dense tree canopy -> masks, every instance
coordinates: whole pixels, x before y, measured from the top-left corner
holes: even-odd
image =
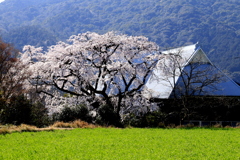
[[[147,37],[158,44],[163,48],[168,47],[179,47],[186,44],[199,42],[202,47],[207,53],[210,58],[214,63],[222,68],[234,73],[235,80],[239,80],[239,59],[235,58],[239,56],[240,29],[239,24],[240,19],[238,13],[240,8],[240,2],[236,0],[227,1],[223,0],[204,0],[200,1],[186,0],[163,0],[165,1],[153,0],[148,1],[140,0],[47,0],[37,1],[25,0],[7,0],[0,4],[0,32],[8,42],[14,43],[20,50],[23,45],[31,44],[39,46],[53,44],[53,41],[64,40],[71,35],[90,31],[102,34],[112,30],[116,31],[120,31],[125,34],[137,36],[142,35]],[[27,30],[22,27],[32,25],[42,28],[33,32],[33,28]],[[21,34],[28,35],[28,38],[22,38]]]

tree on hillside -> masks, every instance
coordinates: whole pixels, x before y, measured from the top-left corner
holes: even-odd
[[[26,64],[30,65],[30,69],[33,75],[30,81],[39,93],[46,93],[43,95],[48,95],[49,100],[48,103],[50,108],[77,102],[86,103],[93,107],[104,106],[105,110],[106,111],[100,110],[105,113],[111,111],[113,118],[115,122],[108,122],[116,126],[120,120],[120,113],[121,113],[127,110],[132,110],[136,107],[140,108],[145,105],[147,101],[141,96],[140,92],[157,61],[156,55],[158,54],[159,50],[158,46],[144,37],[134,37],[111,32],[101,35],[89,32],[72,36],[68,41],[69,43],[60,42],[56,45],[50,47],[44,54],[40,48],[36,48],[32,46],[24,46],[24,52],[21,58]]]

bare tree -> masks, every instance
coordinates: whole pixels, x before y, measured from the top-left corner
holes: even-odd
[[[23,86],[29,76],[29,72],[25,71],[26,66],[21,63],[18,58],[18,51],[11,45],[0,40],[0,97],[5,100],[7,100],[11,97],[13,96],[17,96],[22,94],[25,92],[25,88]]]
[[[151,77],[153,82],[154,81],[160,84],[159,88],[164,88],[162,92],[167,92],[162,94],[166,97],[163,98],[171,98],[171,102],[172,101],[176,100],[176,103],[172,103],[175,105],[179,105],[181,108],[178,113],[182,119],[179,121],[183,120],[195,112],[189,109],[190,104],[188,102],[188,97],[192,96],[196,96],[211,95],[215,92],[222,89],[218,85],[218,84],[225,81],[224,75],[214,66],[206,56],[201,49],[199,50],[195,50],[195,46],[191,46],[194,47],[190,51],[183,48],[174,49],[167,51],[163,52],[157,65],[153,76]]]
[[[160,70],[162,76],[156,75],[155,79],[159,81],[167,82],[171,92],[169,95],[169,98],[180,98],[183,96],[189,96],[210,95],[217,90],[221,90],[221,88],[218,88],[217,84],[224,81],[224,77],[222,73],[214,66],[202,52],[202,50],[199,50],[200,53],[195,54],[191,54],[185,55],[184,51],[180,48],[175,50],[171,50],[168,52],[164,52],[161,56],[160,60],[157,65],[157,70]]]

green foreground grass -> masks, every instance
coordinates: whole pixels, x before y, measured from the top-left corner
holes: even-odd
[[[95,160],[100,159],[104,160],[109,159],[132,159],[143,160],[168,159],[197,159],[195,160],[204,159],[240,159],[240,129],[159,129],[127,129],[105,128],[97,128],[93,129],[84,129],[62,130],[38,132],[18,132],[4,135],[0,135],[0,159],[7,160],[15,159],[30,160],[44,159],[45,160],[54,160],[91,159]]]

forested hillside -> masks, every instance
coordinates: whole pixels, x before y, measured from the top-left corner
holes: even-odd
[[[101,34],[111,30],[118,31],[131,35],[143,35],[156,42],[163,48],[176,47],[198,42],[214,63],[221,68],[229,71],[236,81],[240,82],[240,56],[239,52],[240,48],[240,17],[239,13],[240,7],[240,0],[203,0],[199,1],[193,0],[122,0],[43,0],[39,1],[27,0],[6,0],[0,4],[0,33],[5,41],[13,43],[20,49],[24,45],[28,44],[46,47],[60,40],[65,40],[71,35],[89,31],[93,31]]]

